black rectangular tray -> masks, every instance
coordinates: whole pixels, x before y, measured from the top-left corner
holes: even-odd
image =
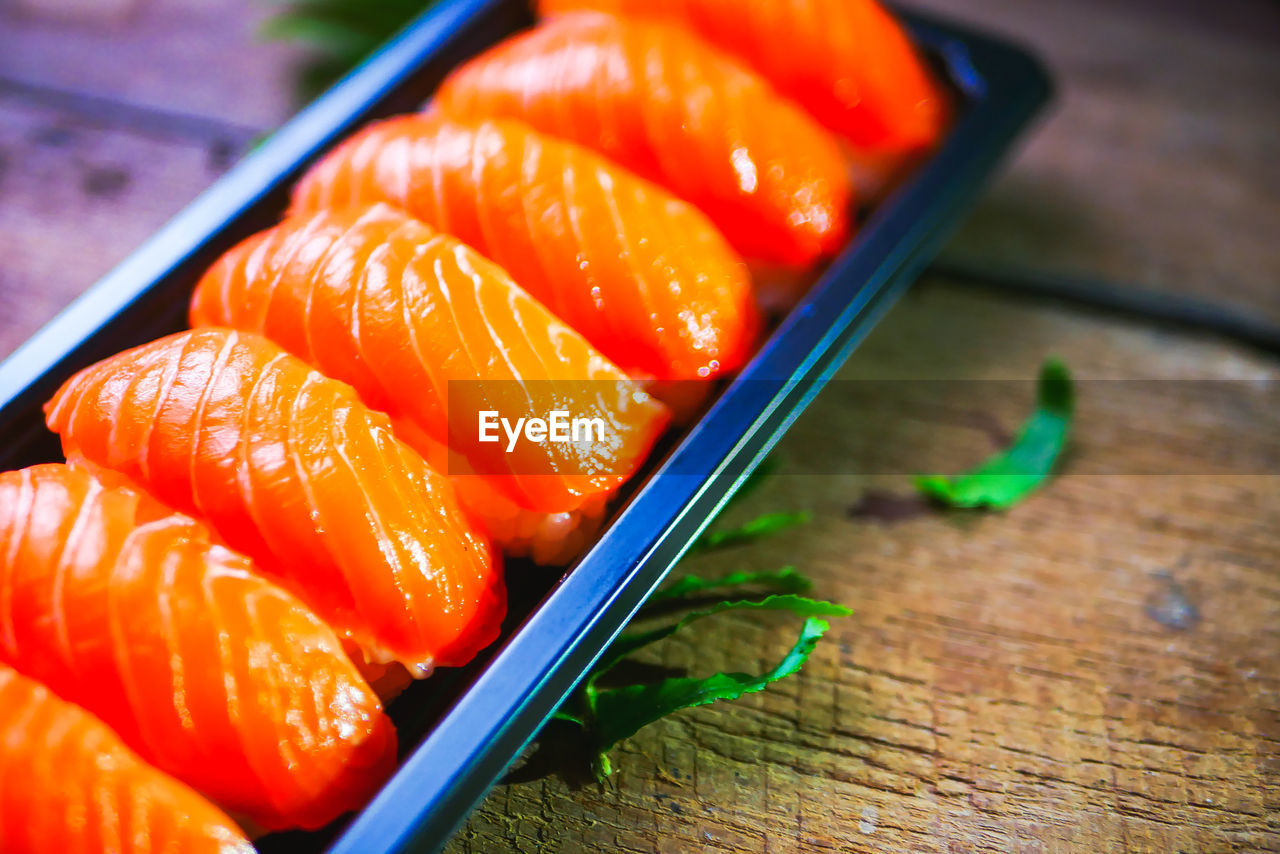
[[[263,840],[263,851],[319,851],[331,843],[334,854],[422,851],[441,847],[675,563],[721,505],[769,450],[894,301],[923,269],[1016,138],[1051,94],[1048,76],[1035,60],[1015,46],[910,13],[903,17],[919,43],[952,83],[962,107],[945,144],[887,197],[799,305],[782,321],[746,368],[727,386],[632,494],[592,549],[568,573],[510,566],[511,610],[502,641],[467,669],[442,673],[412,688],[391,707],[407,756],[398,773],[345,829],[318,834],[283,834]],[[61,459],[56,439],[44,429],[41,405],[71,373],[101,358],[183,328],[190,293],[203,270],[235,242],[275,223],[286,206],[289,188],[305,168],[334,143],[368,120],[417,108],[455,64],[532,22],[526,0],[442,0],[366,63],[282,128],[0,365],[0,466],[6,469]]]

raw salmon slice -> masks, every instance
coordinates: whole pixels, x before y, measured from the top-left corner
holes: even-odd
[[[208,528],[181,514],[155,515],[153,505],[127,486],[107,486],[81,468],[51,464],[0,474],[0,661],[48,686],[63,699],[80,704],[111,726],[134,751],[226,808],[266,828],[319,827],[364,803],[395,769],[396,735],[378,700],[347,657],[333,631],[296,598],[257,574],[249,560],[211,541]]]
[[[668,422],[666,410],[576,333],[516,285],[503,271],[471,248],[381,203],[363,211],[324,212],[295,217],[240,244],[221,258],[198,284],[191,306],[192,326],[220,325],[262,333],[329,376],[352,384],[365,402],[418,429],[406,430],[397,423],[397,434],[453,479],[467,511],[482,518],[494,539],[517,548],[524,537],[515,524],[490,511],[491,496],[470,503],[464,484],[480,476],[530,516],[574,514],[585,505],[596,505],[635,472]],[[513,425],[520,419],[545,418],[555,411],[604,426],[584,441],[511,441],[498,430],[489,429],[483,442],[478,424],[483,413],[496,413]],[[434,456],[441,444],[463,455],[462,467]],[[543,537],[563,540],[563,535],[547,529]],[[423,433],[435,443],[414,441]]]
[[[0,849],[7,854],[102,854],[253,854],[253,847],[229,819],[188,787],[150,766],[129,749],[109,727],[84,710],[55,696],[45,687],[0,664]]]
[[[571,510],[552,513],[530,510],[518,504],[496,485],[496,478],[478,474],[467,458],[430,436],[414,421],[401,418],[393,422],[397,434],[418,451],[437,470],[448,471],[460,503],[471,517],[512,557],[527,557],[541,565],[564,565],[576,558],[588,547],[603,525],[610,495],[606,492],[596,493]]]
[[[704,214],[667,191],[582,147],[544,136],[515,121],[453,122],[434,117],[404,116],[371,125],[353,136],[304,177],[294,192],[294,208],[301,212],[387,201],[475,248],[507,270],[514,280],[631,375],[667,381],[707,379],[738,368],[748,356],[758,325],[746,266]]]
[[[722,48],[741,57],[786,94],[807,108],[817,119],[863,149],[898,152],[917,152],[933,147],[945,129],[951,115],[948,99],[897,20],[873,0],[610,0],[539,0],[540,11],[549,15],[575,10],[591,9],[620,15],[662,19],[681,23]]]
[[[246,554],[379,662],[398,661],[423,676],[435,665],[461,665],[496,637],[505,606],[499,559],[463,514],[447,481],[393,435],[388,417],[368,408],[348,385],[325,377],[262,336],[209,327],[170,336],[94,364],[69,380],[46,407],[48,426],[62,436],[64,450],[132,478],[170,506],[208,521],[225,543]]]
[[[848,236],[852,189],[837,140],[812,117],[743,63],[673,23],[630,20],[588,12],[563,15],[502,43],[454,72],[437,93],[431,108],[460,119],[508,117],[526,122],[539,131],[591,147],[639,174],[665,186],[703,210],[746,258],[804,268],[837,250]]]

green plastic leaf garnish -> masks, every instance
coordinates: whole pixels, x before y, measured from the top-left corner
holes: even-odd
[[[773,611],[786,611],[802,617],[825,616],[849,616],[852,612],[844,606],[791,594],[769,596],[761,600],[729,600],[719,602],[707,608],[690,612],[676,622],[644,632],[623,634],[618,637],[601,658],[590,677],[592,681],[611,669],[626,656],[648,645],[671,636],[696,621],[732,610]]]
[[[1047,480],[1066,443],[1074,411],[1074,389],[1068,369],[1062,361],[1050,358],[1042,367],[1038,384],[1036,409],[1019,431],[1012,446],[990,458],[975,469],[957,476],[921,476],[916,479],[917,487],[930,498],[952,507],[1007,509],[1022,500]]]
[[[852,613],[845,606],[797,595],[812,588],[812,581],[790,567],[766,572],[741,571],[710,579],[688,574],[654,594],[648,605],[679,606],[684,612],[680,619],[653,628],[619,635],[553,718],[581,726],[594,754],[592,766],[598,780],[604,781],[614,770],[608,753],[614,746],[648,724],[680,710],[757,692],[800,669],[829,625],[822,617],[842,617]],[[722,672],[703,677],[672,677],[655,682],[603,687],[598,683],[636,651],[677,634],[695,622],[731,611],[786,612],[806,619],[799,639],[777,667],[761,675]],[[725,598],[695,609],[692,604],[714,594],[737,597],[748,587],[777,591],[758,598]]]
[[[785,567],[779,570],[759,572],[739,571],[715,579],[705,579],[695,575],[686,575],[653,593],[648,600],[646,607],[691,597],[709,595],[721,590],[745,587],[758,587],[774,593],[790,593],[801,594],[809,592],[813,585],[810,579],[796,571],[794,567]]]
[[[594,755],[592,766],[598,780],[605,780],[613,771],[609,750],[648,724],[680,710],[757,692],[800,669],[829,625],[822,617],[842,617],[852,613],[845,606],[806,597],[814,582],[791,567],[767,571],[741,570],[710,578],[687,573],[654,593],[639,613],[639,620],[651,628],[620,634],[553,717],[581,727]],[[760,675],[722,671],[705,677],[675,677],[635,684],[615,684],[620,665],[636,652],[689,628],[692,624],[730,611],[785,612],[805,619],[797,643],[774,669]],[[767,537],[808,521],[807,513],[775,513],[763,515],[737,528],[704,535],[689,552],[694,554]],[[755,473],[745,479],[733,498],[722,506],[727,507],[758,486],[763,476]],[[679,618],[654,626],[658,620],[675,612]],[[601,685],[602,677],[612,673],[607,685]]]
[[[606,777],[613,771],[607,752],[618,742],[631,736],[645,726],[674,712],[723,700],[737,699],[745,694],[761,691],[769,685],[798,671],[809,658],[819,640],[828,629],[828,622],[812,616],[805,621],[798,640],[775,668],[761,675],[738,673],[719,673],[703,678],[669,678],[653,684],[596,690],[594,698],[594,738],[599,752],[596,762],[597,777]]]

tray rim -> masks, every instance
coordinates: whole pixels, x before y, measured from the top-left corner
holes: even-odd
[[[333,843],[330,854],[435,850],[442,846],[722,506],[923,268],[1012,143],[1051,95],[1050,76],[1025,49],[934,18],[902,11],[902,18],[921,44],[935,51],[968,103],[942,147],[880,205],[850,244],[657,470],[640,486],[598,541],[515,631],[378,793]],[[327,93],[303,110],[0,363],[0,425],[22,417],[51,394],[52,386],[76,369],[92,339],[286,182],[303,166],[364,120],[366,110],[449,44],[459,29],[510,5],[510,0],[441,0]],[[714,461],[701,469],[686,462],[694,458]]]

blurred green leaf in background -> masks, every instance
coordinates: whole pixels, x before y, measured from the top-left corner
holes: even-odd
[[[433,4],[435,0],[271,0],[272,4],[281,8],[263,22],[260,33],[264,39],[297,43],[308,48],[312,56],[299,68],[296,82],[298,99],[303,102],[309,101],[347,73],[414,18]]]

